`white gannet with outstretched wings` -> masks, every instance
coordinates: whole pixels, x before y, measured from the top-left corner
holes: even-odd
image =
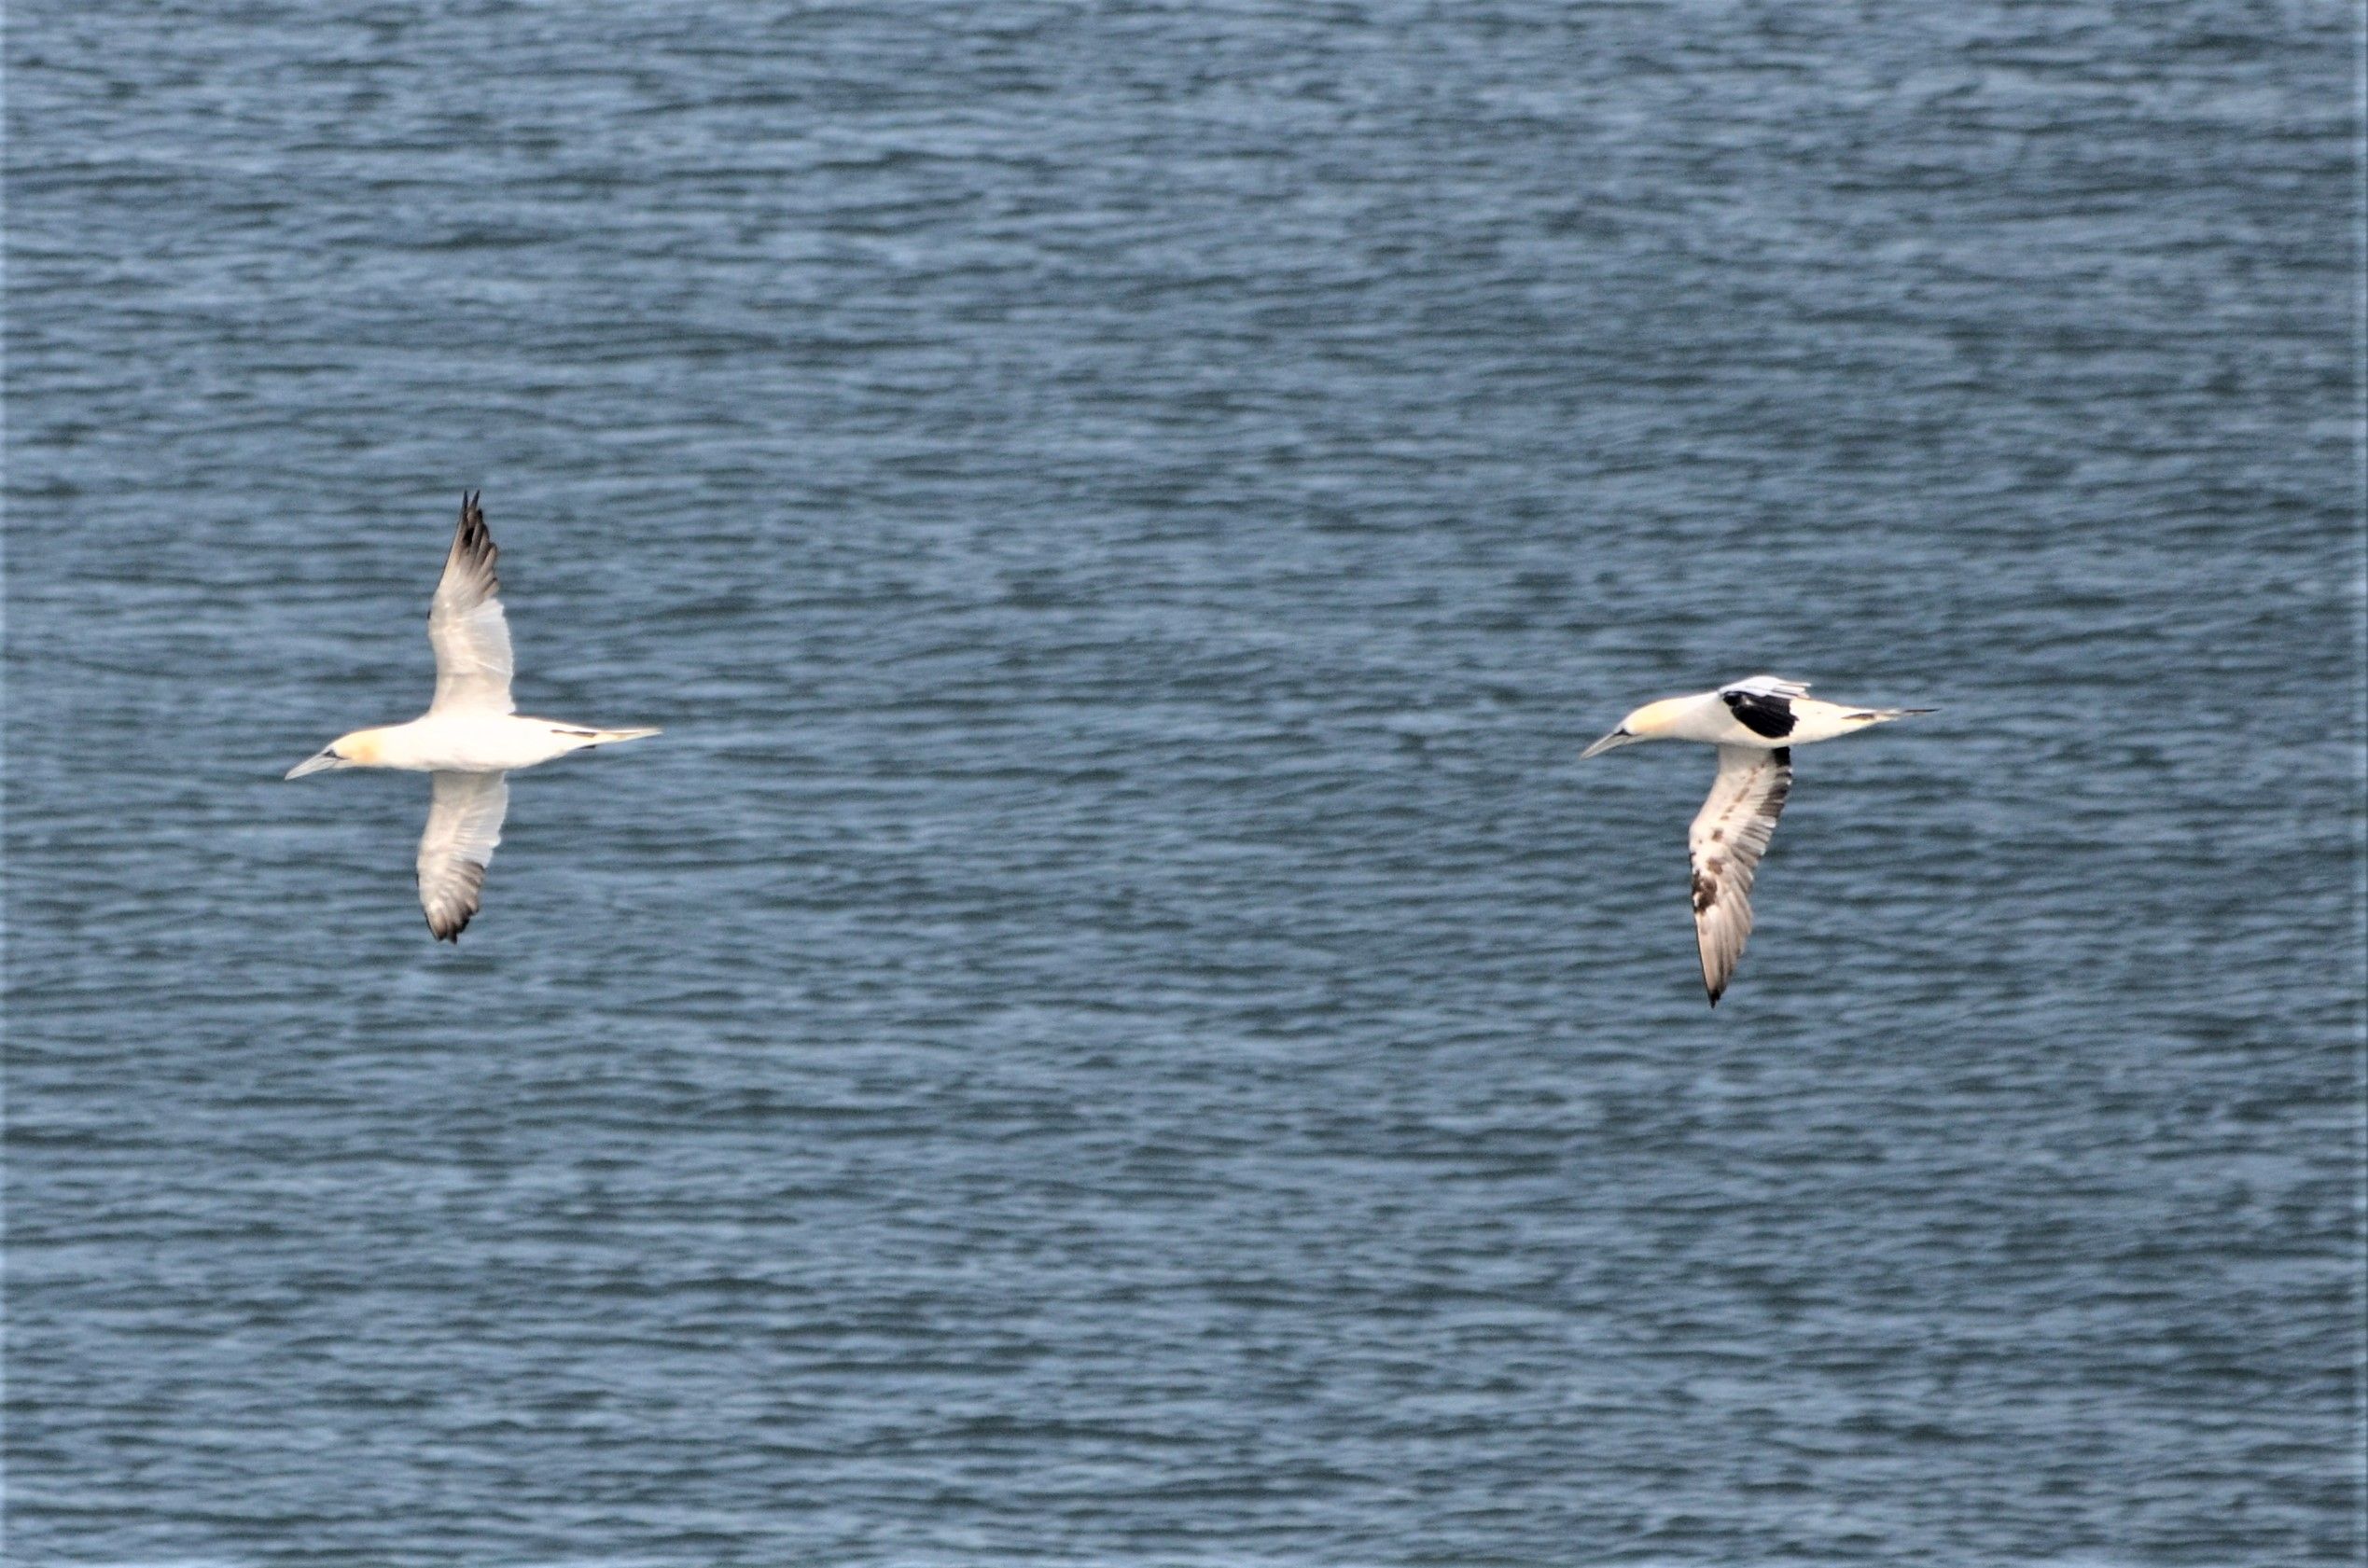
[[[439,669],[435,695],[428,712],[409,723],[350,732],[288,771],[287,779],[336,769],[383,768],[432,773],[432,804],[416,861],[419,895],[433,937],[454,942],[480,908],[482,879],[499,838],[508,802],[507,772],[586,748],[658,734],[655,728],[603,729],[516,715],[511,696],[512,655],[495,570],[497,556],[475,493],[464,495],[461,516],[431,609],[428,633]]]
[[[1806,685],[1762,673],[1710,692],[1654,701],[1629,714],[1616,729],[1588,747],[1581,758],[1641,741],[1668,739],[1717,745],[1720,763],[1709,795],[1690,830],[1692,903],[1704,980],[1713,1007],[1726,989],[1753,924],[1749,891],[1791,786],[1791,749],[1930,710],[1851,708],[1808,698]]]

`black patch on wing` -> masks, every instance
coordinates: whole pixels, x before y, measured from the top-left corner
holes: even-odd
[[[1773,826],[1787,803],[1792,784],[1790,771],[1791,747],[1776,747],[1768,754],[1778,774],[1765,798],[1758,806],[1758,813]]]
[[[1708,863],[1706,870],[1709,874],[1700,871],[1693,873],[1692,879],[1692,911],[1698,916],[1707,911],[1717,901],[1719,891],[1716,874],[1722,867],[1721,863],[1714,860]]]
[[[501,588],[497,575],[498,549],[492,539],[480,505],[481,492],[464,493],[460,518],[451,553],[452,559],[464,563],[481,577],[483,593],[487,596],[497,595]]]
[[[1771,739],[1780,739],[1791,733],[1795,723],[1790,697],[1740,689],[1728,689],[1720,694],[1738,722],[1756,734]]]
[[[478,862],[463,862],[458,868],[457,885],[452,895],[425,912],[433,938],[457,944],[460,935],[481,908],[481,889],[487,867]]]

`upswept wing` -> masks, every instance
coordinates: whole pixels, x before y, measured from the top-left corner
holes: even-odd
[[[1748,746],[1720,746],[1720,768],[1708,798],[1690,828],[1692,900],[1703,976],[1713,1006],[1726,989],[1754,923],[1748,893],[1790,791],[1792,777],[1790,748],[1764,750]]]
[[[1769,696],[1796,697],[1807,694],[1811,683],[1789,680],[1771,673],[1762,673],[1744,678],[1720,688],[1720,696],[1737,692]]]
[[[475,493],[464,496],[459,522],[431,608],[428,631],[438,667],[437,687],[430,713],[463,708],[507,714],[514,711],[510,689],[513,669],[511,645],[503,608],[498,599],[497,555]]]
[[[505,773],[471,773],[435,771],[431,809],[418,852],[417,875],[420,898],[434,937],[453,942],[481,907],[481,891],[487,866],[498,842],[508,798]]]

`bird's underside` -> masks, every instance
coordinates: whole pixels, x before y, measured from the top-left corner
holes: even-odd
[[[289,772],[291,779],[331,768],[369,767],[428,772],[432,779],[431,805],[416,858],[419,898],[433,937],[454,942],[481,908],[482,883],[507,812],[508,772],[580,750],[660,733],[654,728],[608,729],[518,715],[511,696],[513,659],[497,572],[498,554],[475,493],[467,494],[431,606],[427,629],[437,665],[436,693],[426,713],[407,724],[352,731]]]
[[[1852,707],[1811,699],[1807,683],[1760,673],[1706,692],[1655,700],[1629,712],[1616,728],[1584,748],[1582,759],[1647,741],[1678,741],[1712,745],[1720,759],[1711,790],[1690,828],[1691,894],[1704,984],[1713,1007],[1725,992],[1753,927],[1751,894],[1756,873],[1790,790],[1792,752],[1799,746],[1853,734],[1931,709]]]

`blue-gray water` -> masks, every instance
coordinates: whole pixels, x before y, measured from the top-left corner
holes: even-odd
[[[2282,1564],[2358,1561],[2361,1144],[2354,21],[2336,5],[1268,5],[140,7],[35,0],[9,14],[7,1543],[11,1564]],[[504,559],[526,711],[668,731],[522,777],[482,915],[456,951],[430,944],[410,885],[421,780],[278,775],[345,728],[411,716],[428,692],[424,609],[463,485],[481,485]],[[1762,925],[1725,1005],[1702,1005],[1682,845],[1710,758],[1673,747],[1574,760],[1634,702],[1768,668],[1938,715],[1811,752],[1759,888]]]

